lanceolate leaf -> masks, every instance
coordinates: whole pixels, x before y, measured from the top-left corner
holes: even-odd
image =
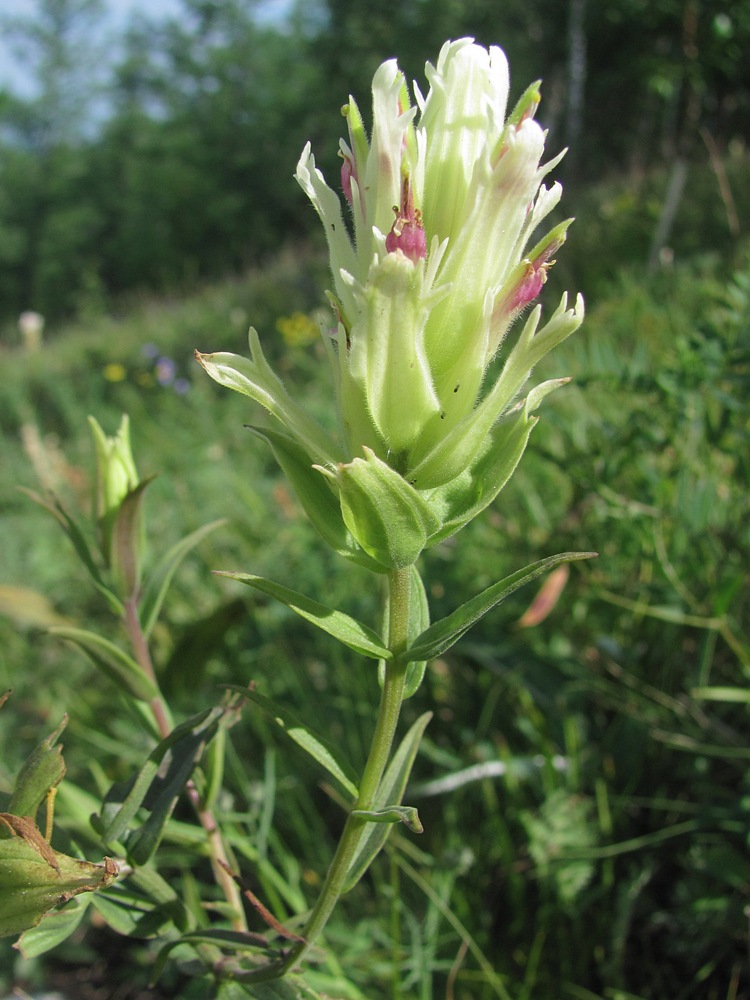
[[[380,784],[375,799],[367,812],[395,815],[395,808],[400,805],[424,730],[432,717],[432,712],[424,714],[412,725],[393,757]],[[373,822],[366,829],[353,858],[343,891],[347,892],[353,888],[368,868],[383,846],[391,830],[392,822]]]
[[[22,767],[16,779],[14,790],[8,805],[8,811],[17,815],[35,818],[39,807],[52,788],[57,788],[65,774],[65,766],[62,756],[62,747],[56,743],[67,723],[67,715],[53,733],[45,739],[35,749]]]
[[[273,597],[324,631],[332,635],[345,645],[364,656],[375,659],[391,659],[392,655],[375,632],[364,624],[349,616],[326,606],[281,585],[254,575],[219,571],[218,575],[239,581]]]
[[[292,713],[252,689],[235,685],[226,685],[229,689],[239,692],[246,698],[261,707],[292,740],[312,757],[355,798],[358,793],[355,774],[352,768],[339,763],[334,751],[324,738],[309,728]]]
[[[179,541],[168,551],[150,573],[143,587],[143,595],[139,603],[139,611],[142,629],[147,637],[158,618],[163,601],[175,572],[180,563],[190,551],[212,531],[226,522],[224,518],[203,526]]]
[[[77,645],[85,652],[95,665],[121,688],[133,697],[145,701],[150,701],[159,694],[155,684],[135,660],[110,641],[89,631],[68,627],[54,627],[49,630],[50,634],[70,641]]]
[[[77,554],[88,571],[98,590],[104,595],[115,614],[122,615],[123,607],[118,597],[105,585],[98,566],[83,532],[76,522],[70,517],[55,496],[43,497],[33,491],[26,489],[22,489],[32,500],[50,513],[60,524],[72,543]]]
[[[137,865],[144,865],[154,852],[180,795],[207,743],[214,734],[224,710],[218,707],[204,711],[180,725],[152,751],[134,781],[122,787],[116,785],[104,805],[98,826],[106,843],[123,842],[126,846],[129,859]],[[149,812],[142,824],[137,821],[137,812],[142,805]]]
[[[490,610],[522,586],[562,563],[596,557],[596,552],[567,552],[545,558],[522,569],[490,587],[461,606],[448,616],[433,624],[417,638],[404,656],[407,661],[428,660],[447,652],[464,633]]]
[[[141,938],[155,937],[161,932],[175,928],[183,933],[193,927],[191,915],[171,885],[150,865],[145,865],[133,870],[125,881],[120,881],[105,894],[96,894],[92,901],[94,907],[110,927],[120,934]]]
[[[244,984],[240,982],[230,981],[220,984],[217,1000],[264,1000],[330,1000],[329,996],[321,994],[309,987],[303,979],[297,976],[285,976],[284,979],[263,983],[252,983]]]

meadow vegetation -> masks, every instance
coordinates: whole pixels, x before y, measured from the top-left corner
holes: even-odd
[[[600,557],[555,574],[538,595],[528,586],[475,626],[455,648],[429,666],[424,684],[405,705],[404,724],[434,711],[410,780],[409,800],[419,807],[424,834],[396,833],[360,885],[343,900],[311,965],[310,985],[339,1000],[745,1000],[749,998],[750,703],[750,246],[732,222],[750,217],[748,156],[736,142],[724,160],[731,212],[710,163],[693,164],[668,244],[647,264],[670,176],[667,164],[573,188],[576,222],[549,280],[548,304],[559,286],[583,289],[588,310],[584,328],[543,363],[544,378],[572,375],[572,383],[547,401],[519,470],[494,505],[453,539],[428,552],[421,566],[435,620],[497,579],[553,550],[596,550]],[[56,799],[55,836],[58,849],[93,857],[100,847],[88,819],[108,785],[133,773],[150,749],[131,707],[79,652],[47,635],[48,626],[75,621],[116,638],[110,617],[58,525],[19,488],[52,490],[73,510],[90,510],[95,474],[88,414],[112,434],[128,412],[139,473],[159,473],[146,496],[149,548],[159,552],[209,521],[225,519],[181,564],[152,640],[162,688],[181,719],[216,701],[219,684],[247,684],[325,731],[359,769],[370,741],[377,682],[372,663],[345,653],[283,606],[210,572],[215,569],[265,574],[369,622],[377,609],[363,569],[342,566],[324,549],[270,455],[244,425],[258,421],[257,407],[211,384],[192,359],[194,349],[245,352],[248,325],[257,327],[270,360],[319,419],[328,420],[331,389],[320,340],[307,337],[325,307],[326,265],[321,246],[304,229],[272,251],[273,218],[264,217],[260,260],[223,260],[227,278],[189,280],[176,264],[158,295],[142,279],[102,295],[106,274],[73,289],[36,348],[22,342],[9,308],[0,338],[0,432],[3,442],[0,692],[14,690],[0,713],[0,808],[31,749],[67,715],[64,779]],[[249,705],[228,734],[224,782],[215,810],[256,892],[282,922],[305,908],[326,870],[341,823],[341,802],[316,767],[264,713]],[[56,988],[80,1000],[208,996],[187,950],[150,986],[158,942],[102,905],[58,949],[24,958],[0,939],[0,992]],[[199,923],[209,920],[199,898],[211,875],[200,833],[181,804],[165,828],[158,867]]]
[[[521,628],[534,593],[523,590],[429,669],[426,684],[407,706],[407,720],[436,709],[412,778],[426,833],[418,840],[400,834],[329,928],[328,948],[363,996],[591,998],[741,997],[746,974],[748,697],[747,578],[750,520],[747,411],[750,266],[741,252],[731,272],[719,256],[695,257],[652,276],[634,266],[591,303],[584,332],[550,363],[549,375],[571,374],[575,380],[549,407],[521,467],[499,502],[456,540],[429,553],[424,571],[436,617],[456,601],[548,549],[597,549],[597,562],[575,566],[547,618]],[[161,472],[148,499],[150,532],[162,545],[216,517],[229,519],[182,565],[156,640],[160,671],[173,703],[188,713],[220,684],[249,682],[303,717],[323,719],[355,763],[366,749],[374,676],[365,664],[353,664],[283,608],[211,576],[213,568],[269,573],[364,618],[375,613],[353,567],[344,572],[326,556],[279,473],[243,426],[249,418],[243,399],[220,396],[191,366],[191,349],[218,340],[240,349],[250,314],[313,408],[325,411],[327,390],[318,345],[286,346],[275,324],[295,311],[309,316],[322,306],[311,290],[318,257],[289,252],[261,270],[179,300],[136,302],[122,317],[75,323],[36,353],[8,347],[0,407],[5,443],[2,689],[13,687],[13,713],[4,710],[0,780],[7,786],[44,724],[71,715],[64,742],[68,775],[58,796],[57,827],[75,844],[87,844],[86,796],[139,760],[145,746],[133,744],[131,761],[120,756],[130,726],[115,693],[78,653],[44,636],[43,626],[57,617],[104,624],[99,602],[54,523],[14,487],[42,483],[75,504],[90,504],[92,463],[85,418],[91,412],[110,430],[128,411],[141,470]],[[262,885],[284,914],[322,874],[339,814],[318,776],[255,711],[233,729],[223,810],[252,833],[257,852],[286,874],[287,886]],[[148,973],[148,942],[117,945],[95,930],[57,959],[63,968],[124,947]],[[187,860],[188,833],[178,818],[165,836],[166,868],[186,893],[199,873]],[[181,393],[157,380],[152,345],[174,361],[190,387]],[[9,974],[44,983],[47,965],[16,961],[4,941]]]

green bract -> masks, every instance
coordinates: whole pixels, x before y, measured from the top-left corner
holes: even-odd
[[[490,379],[487,372],[515,319],[539,294],[570,223],[568,219],[532,243],[539,225],[561,199],[561,185],[546,188],[541,182],[561,157],[543,164],[544,132],[533,117],[539,102],[538,83],[531,86],[507,116],[508,68],[503,51],[462,40],[445,43],[435,67],[426,66],[429,89],[425,98],[416,87],[414,104],[396,62],[381,64],[373,80],[373,125],[369,140],[353,97],[344,108],[349,142],[341,142],[343,194],[351,209],[351,228],[345,223],[341,200],[327,184],[307,145],[295,173],[317,212],[326,232],[334,287],[329,297],[336,317],[336,330],[323,332],[336,390],[340,434],[332,437],[302,410],[267,364],[255,331],[250,331],[251,361],[231,354],[197,355],[210,377],[257,400],[284,425],[286,433],[267,437],[281,465],[293,469],[293,484],[310,517],[337,551],[382,572],[412,564],[424,548],[455,532],[496,497],[522,455],[535,419],[530,416],[543,396],[566,380],[548,382],[522,396],[534,365],[582,323],[583,305],[580,295],[571,309],[565,295],[551,319],[542,326],[540,306],[533,309],[516,341],[504,350],[505,362]],[[331,505],[322,499],[320,476],[331,494]]]

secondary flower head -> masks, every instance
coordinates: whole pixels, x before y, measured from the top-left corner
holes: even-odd
[[[316,166],[309,144],[302,153],[295,175],[319,215],[328,241],[336,331],[323,331],[336,387],[341,437],[329,438],[292,400],[264,360],[256,334],[251,332],[252,362],[229,355],[198,356],[212,377],[261,401],[286,427],[285,440],[265,434],[289,474],[294,450],[294,482],[311,517],[340,550],[386,569],[412,561],[424,547],[457,530],[495,498],[520,459],[535,419],[531,415],[540,399],[564,380],[538,386],[518,400],[535,364],[580,325],[584,313],[581,299],[569,310],[566,297],[540,330],[540,306],[534,307],[496,377],[487,373],[513,322],[538,296],[565,236],[570,219],[532,243],[539,225],[560,200],[562,186],[542,184],[563,154],[543,164],[545,133],[533,117],[540,101],[539,84],[530,86],[508,115],[508,61],[499,48],[485,49],[467,38],[445,44],[434,67],[427,64],[427,96],[415,85],[412,98],[395,60],[380,65],[372,85],[372,129],[368,137],[358,106],[352,96],[342,110],[349,134],[341,143],[343,204]],[[312,464],[322,472],[326,493],[307,471]],[[344,521],[344,536],[334,528],[332,516]]]
[[[89,423],[93,437],[97,456],[97,473],[95,507],[95,516],[99,532],[100,548],[104,563],[110,569],[112,586],[125,599],[135,593],[139,585],[144,539],[141,511],[141,502],[144,489],[150,480],[141,480],[138,475],[131,447],[128,416],[124,414],[116,435],[108,437],[95,419],[89,416]]]

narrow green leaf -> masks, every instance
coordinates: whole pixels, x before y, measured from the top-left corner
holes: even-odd
[[[412,832],[422,833],[424,829],[416,808],[412,806],[391,806],[380,809],[366,810],[352,810],[352,815],[375,823],[383,823],[392,824],[400,822],[407,826]]]
[[[436,622],[420,635],[407,651],[404,658],[408,661],[429,660],[442,654],[452,647],[461,636],[490,610],[522,586],[564,562],[576,561],[596,557],[596,552],[567,552],[545,558],[522,569],[491,586],[444,618]]]
[[[206,745],[215,732],[224,709],[217,707],[202,712],[175,728],[172,733],[155,747],[133,783],[122,788],[128,791],[120,805],[111,800],[107,801],[100,817],[105,842],[124,842],[129,860],[139,866],[145,864],[154,853],[178,799]],[[133,829],[133,821],[141,805],[149,812],[146,821]]]
[[[118,934],[143,939],[156,937],[171,922],[168,916],[154,904],[119,886],[113,890],[93,897],[94,908],[107,925]]]
[[[66,768],[62,756],[62,746],[54,746],[67,723],[69,717],[65,716],[55,731],[46,738],[35,749],[23,765],[16,779],[13,793],[10,799],[7,811],[17,815],[35,818],[39,807],[52,788],[56,788],[64,777]]]
[[[147,865],[132,872],[125,882],[119,882],[106,892],[95,894],[92,905],[105,921],[116,933],[137,938],[152,938],[171,931],[175,928],[183,933],[191,927],[190,916],[174,890],[154,869]]]
[[[729,687],[711,686],[695,688],[691,690],[691,696],[695,699],[747,704],[750,703],[750,689],[737,687]]]
[[[432,713],[428,712],[419,717],[409,730],[394,755],[381,782],[369,812],[392,809],[400,805],[424,730],[432,717]],[[391,824],[373,823],[360,840],[353,858],[343,891],[348,892],[357,884],[383,846],[390,832]]]
[[[128,882],[144,893],[149,899],[169,913],[178,929],[184,932],[191,928],[191,918],[184,906],[182,900],[173,887],[157,870],[150,865],[145,865],[139,867],[129,875]]]
[[[15,946],[26,960],[38,957],[65,941],[79,926],[87,908],[94,898],[93,893],[78,896],[71,900],[61,909],[48,912],[37,925],[24,931]]]
[[[262,935],[245,931],[234,931],[221,928],[207,928],[189,932],[176,939],[167,942],[160,950],[155,959],[151,973],[150,982],[152,986],[159,980],[171,953],[175,948],[186,944],[194,946],[209,944],[229,953],[246,951],[266,951],[268,947],[268,940]],[[241,998],[247,997],[248,993],[240,993]]]
[[[149,702],[159,694],[157,686],[136,661],[109,640],[88,631],[64,626],[56,626],[49,629],[50,634],[69,641],[80,647],[100,670],[128,694],[137,699]]]
[[[392,659],[392,654],[383,644],[381,638],[369,627],[344,613],[337,611],[283,586],[255,575],[217,571],[217,575],[236,580],[271,596],[283,603],[302,617],[336,638],[345,645],[360,654],[375,659]]]
[[[226,523],[224,518],[204,525],[176,543],[162,558],[150,573],[144,584],[142,597],[139,603],[139,612],[142,628],[145,635],[149,635],[159,615],[164,599],[176,570],[185,556],[213,530]]]
[[[261,707],[292,740],[313,758],[355,798],[358,793],[355,774],[351,766],[343,766],[337,759],[334,751],[328,741],[308,727],[295,715],[252,689],[235,685],[226,685],[227,689],[239,692],[246,698]]]
[[[55,518],[68,536],[78,556],[89,573],[97,589],[103,594],[114,613],[120,616],[123,612],[123,605],[115,593],[105,585],[100,569],[92,553],[83,531],[73,519],[65,510],[57,498],[51,494],[48,499],[28,489],[21,487],[21,491]]]
[[[477,454],[468,467],[461,475],[431,492],[430,503],[439,513],[442,525],[429,539],[430,547],[454,534],[492,503],[511,477],[523,454],[536,421],[528,416],[526,407],[522,405],[516,411],[501,418],[487,435]]]
[[[217,1000],[279,1000],[331,1000],[325,995],[321,994],[310,988],[302,978],[295,976],[286,976],[282,979],[263,983],[251,983],[245,984],[235,981],[228,981],[220,984]]]

